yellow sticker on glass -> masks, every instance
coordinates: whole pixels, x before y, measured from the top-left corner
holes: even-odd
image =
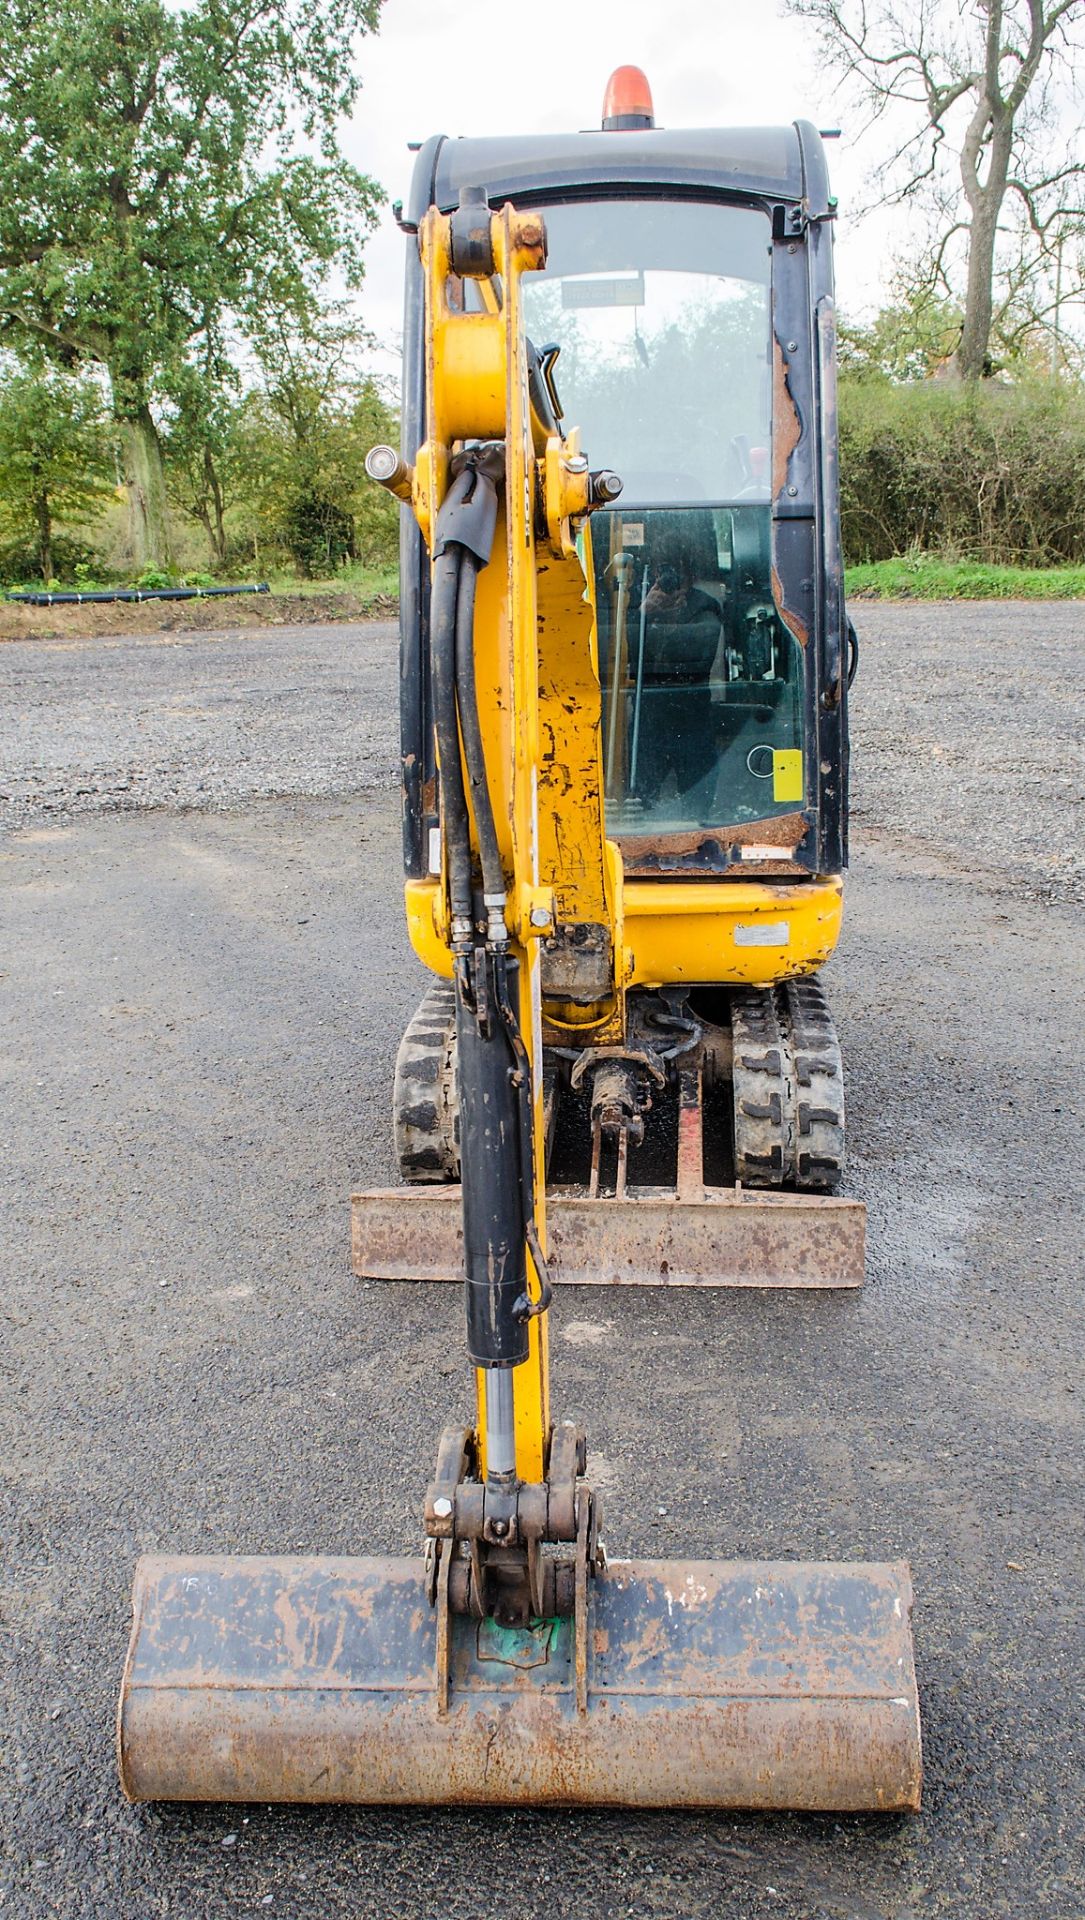
[[[803,755],[800,749],[774,750],[772,755],[773,767],[773,798],[775,802],[802,802],[804,796],[803,785]]]

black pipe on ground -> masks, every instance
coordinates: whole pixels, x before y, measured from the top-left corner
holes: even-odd
[[[270,589],[268,582],[241,586],[219,586],[207,588],[187,587],[156,589],[121,589],[109,591],[74,592],[49,592],[9,591],[5,597],[9,602],[38,606],[96,604],[114,602],[138,602],[154,600],[183,600],[197,598],[231,596],[248,593],[269,593]]]

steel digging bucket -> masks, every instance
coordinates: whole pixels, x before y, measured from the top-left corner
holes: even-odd
[[[734,1808],[887,1812],[918,1808],[921,1780],[919,1717],[909,1621],[911,1590],[907,1567],[887,1564],[615,1562],[590,1582],[584,1619],[548,1619],[510,1630],[491,1620],[447,1615],[447,1705],[438,1682],[440,1617],[426,1602],[419,1561],[405,1558],[152,1558],[139,1561],[134,1586],[134,1622],[117,1717],[121,1781],[130,1800]]]

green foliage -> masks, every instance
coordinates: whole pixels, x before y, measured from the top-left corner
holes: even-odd
[[[347,562],[337,573],[332,584],[326,579],[298,580],[295,573],[284,574],[270,568],[269,574],[272,596],[322,600],[330,594],[355,597],[364,605],[397,598],[399,590],[398,562],[367,565],[357,562]]]
[[[920,599],[924,600],[983,599],[1085,599],[1085,565],[1073,567],[1027,568],[954,561],[914,552],[897,558],[847,569],[845,590],[850,598]]]
[[[377,565],[395,554],[398,535],[398,508],[390,496],[365,478],[363,460],[371,444],[397,438],[396,419],[376,382],[352,363],[365,338],[341,313],[331,311],[316,331],[300,337],[281,318],[258,333],[255,343],[263,378],[261,387],[246,396],[237,414],[234,445],[238,471],[243,474],[245,496],[267,543],[285,548],[305,576],[332,573],[349,558]]]
[[[908,381],[930,378],[950,362],[960,336],[962,317],[960,306],[921,287],[909,287],[901,282],[896,299],[882,308],[870,323],[841,322],[839,333],[839,362],[841,373],[855,379],[869,378]]]
[[[17,557],[33,553],[35,571],[47,579],[56,567],[58,550],[51,534],[55,516],[88,518],[101,511],[115,487],[113,447],[100,392],[93,381],[64,374],[48,367],[32,367],[0,374],[0,529],[10,540],[8,565],[21,572]]]
[[[255,0],[242,10],[203,0],[179,7],[157,0],[8,0],[0,24],[0,335],[23,350],[32,341],[69,367],[90,360],[107,368],[116,418],[123,423],[135,531],[138,505],[149,544],[168,547],[160,452],[150,407],[164,381],[176,380],[196,340],[213,362],[222,360],[228,323],[273,301],[304,323],[316,310],[323,281],[334,265],[352,285],[360,282],[362,244],[383,195],[338,152],[335,127],[358,93],[351,60],[357,36],[377,27],[380,0]],[[311,150],[295,152],[299,117]]]
[[[37,590],[43,587],[70,584],[90,586],[106,584],[94,578],[98,570],[93,549],[80,540],[61,535],[53,538],[51,545],[52,564],[49,577],[43,578],[40,544],[37,539],[0,541],[0,586],[5,588],[20,587]],[[79,577],[81,568],[84,576],[82,584]]]
[[[915,549],[986,562],[1039,566],[1080,563],[1085,556],[1085,392],[1064,382],[964,385],[946,379],[894,386],[885,380],[843,378],[840,387],[840,469],[844,547],[849,564],[882,561]]]
[[[206,0],[180,10],[156,0],[58,0],[46,10],[29,0],[14,0],[0,17],[0,161],[6,188],[0,207],[0,290],[7,330],[48,340],[58,351],[105,361],[119,380],[121,408],[145,387],[148,372],[171,364],[201,327],[273,285],[303,311],[312,302],[314,273],[336,261],[355,282],[361,275],[361,241],[381,197],[378,189],[344,162],[334,146],[334,123],[357,95],[350,62],[354,37],[377,24],[377,0],[258,0],[242,14]],[[308,130],[320,136],[321,156],[288,153],[291,115],[300,107]]]
[[[168,387],[172,410],[164,440],[167,486],[172,504],[202,527],[207,537],[211,564],[220,568],[228,563],[228,540],[225,521],[226,507],[242,477],[238,465],[238,377],[235,368],[217,364],[213,353],[206,349],[202,364],[189,362],[169,370]]]

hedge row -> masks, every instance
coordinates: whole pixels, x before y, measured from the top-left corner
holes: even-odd
[[[971,388],[935,381],[904,385],[843,377],[840,386],[840,465],[844,548],[849,564],[876,562],[916,549],[993,563],[1042,566],[1085,561],[1085,394],[1060,382],[1009,387],[988,383]]]

